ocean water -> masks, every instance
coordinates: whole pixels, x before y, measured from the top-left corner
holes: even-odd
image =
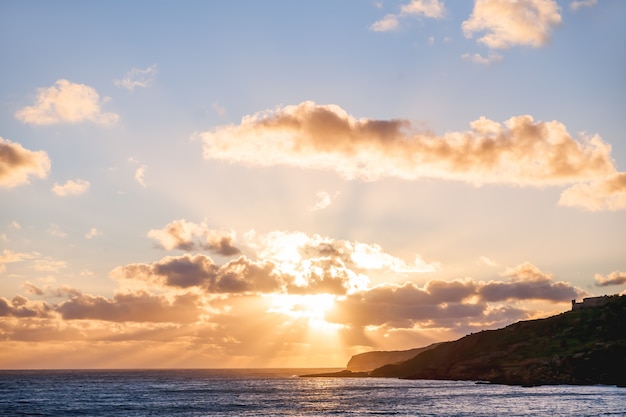
[[[298,378],[299,374],[326,370],[285,369],[263,370],[152,370],[0,371],[0,416],[372,416],[548,416],[626,416],[626,389],[608,386],[547,386],[528,388],[453,381],[416,381],[374,378]]]

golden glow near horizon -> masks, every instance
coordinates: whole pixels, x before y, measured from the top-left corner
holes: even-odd
[[[567,310],[573,298],[626,292],[626,144],[622,141],[626,120],[623,116],[626,2],[401,0],[397,2],[247,2],[233,1],[152,2],[137,0],[127,4],[103,2],[1,2],[0,13],[1,54],[0,117],[0,368],[231,367],[344,366],[351,355],[365,351],[408,349]]]

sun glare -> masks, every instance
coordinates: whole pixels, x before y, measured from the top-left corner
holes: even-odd
[[[295,319],[303,319],[307,320],[310,327],[328,327],[333,325],[325,320],[325,313],[334,307],[335,296],[330,294],[297,295],[285,294],[276,294],[271,296],[271,305],[267,312],[280,313]]]

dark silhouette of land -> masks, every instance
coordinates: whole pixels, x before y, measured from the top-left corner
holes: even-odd
[[[305,376],[366,377],[395,377],[409,379],[469,380],[493,383],[528,386],[556,384],[590,385],[599,384],[626,386],[626,296],[613,296],[589,302],[583,308],[579,302],[574,309],[545,319],[521,321],[501,329],[482,331],[454,341],[428,346],[408,360],[396,361],[398,352],[387,352],[391,362],[367,371],[353,372],[349,369],[336,373]],[[372,352],[373,357],[377,355],[382,359],[381,352]]]

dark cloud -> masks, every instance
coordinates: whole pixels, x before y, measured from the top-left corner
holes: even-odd
[[[47,318],[53,316],[52,308],[44,302],[38,301],[30,301],[25,297],[18,295],[9,300],[3,297],[0,297],[0,317],[34,318]]]

